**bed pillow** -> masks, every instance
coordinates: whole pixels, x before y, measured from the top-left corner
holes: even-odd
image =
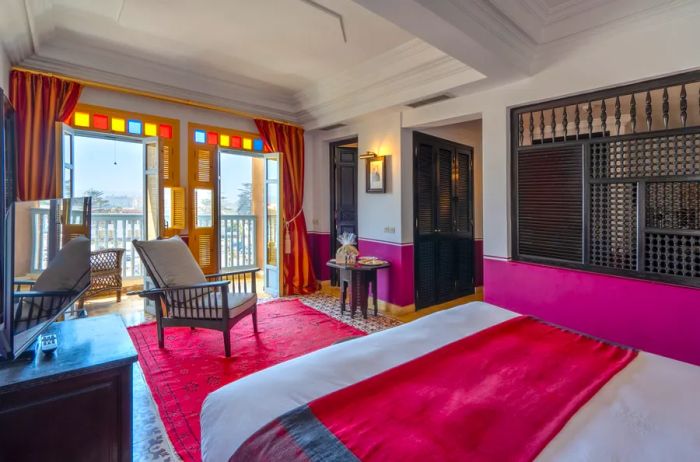
[[[190,286],[207,282],[204,274],[191,253],[188,247],[178,235],[168,239],[141,241],[133,240],[133,245],[140,250],[141,255],[154,273],[155,282],[161,287],[169,287]]]

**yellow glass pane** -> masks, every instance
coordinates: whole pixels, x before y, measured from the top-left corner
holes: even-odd
[[[80,112],[76,112],[74,115],[74,125],[80,127],[89,127],[90,125],[90,118],[89,114]]]
[[[219,144],[223,147],[229,147],[230,145],[230,139],[229,135],[221,134],[219,138]]]
[[[152,123],[145,123],[144,126],[144,132],[145,136],[157,136],[157,125]]]
[[[120,118],[114,118],[114,116],[111,120],[111,127],[112,131],[119,132],[125,132],[125,120]]]
[[[252,148],[252,139],[248,138],[244,138],[243,141],[243,149],[247,150],[251,150]]]

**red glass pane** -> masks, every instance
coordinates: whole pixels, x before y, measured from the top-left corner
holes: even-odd
[[[207,144],[217,145],[218,143],[218,133],[216,132],[207,132]]]
[[[97,129],[107,130],[109,125],[108,122],[108,117],[105,115],[98,114],[94,114],[93,117],[93,127]]]
[[[241,137],[237,136],[232,136],[231,139],[231,147],[236,148],[241,148],[242,144],[242,140]]]
[[[159,128],[159,133],[160,137],[167,138],[172,138],[172,126],[170,125],[165,124],[161,124]]]

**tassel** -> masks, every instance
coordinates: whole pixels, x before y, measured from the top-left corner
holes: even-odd
[[[291,239],[289,231],[289,227],[287,224],[286,228],[284,244],[284,252],[287,256],[291,254]]]

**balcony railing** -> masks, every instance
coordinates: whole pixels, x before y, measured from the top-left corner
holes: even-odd
[[[131,242],[134,238],[140,240],[144,238],[144,218],[142,214],[113,213],[93,213],[91,217],[91,250],[100,250],[108,248],[122,248],[126,249],[122,262],[122,276],[126,278],[144,276],[144,271],[140,259]],[[256,266],[257,262],[257,234],[256,217],[251,215],[222,215],[220,232],[221,266],[222,270],[232,270]],[[48,244],[49,210],[38,208],[31,211],[32,234],[31,239],[31,272],[39,272],[46,268],[48,260]]]
[[[257,262],[256,247],[257,249],[257,228],[256,217],[253,215],[221,215],[220,243],[220,252],[221,254],[220,265],[223,270],[232,270],[256,266]]]
[[[144,223],[142,214],[113,213],[106,214],[96,213],[91,215],[91,250],[100,250],[110,248],[124,248],[125,252],[122,262],[122,277],[139,277],[144,274],[140,259],[131,243],[133,239],[143,239],[144,233]],[[31,209],[32,236],[31,267],[31,272],[39,272],[46,268],[48,260],[48,243],[49,209]],[[79,211],[76,215],[80,215]]]

